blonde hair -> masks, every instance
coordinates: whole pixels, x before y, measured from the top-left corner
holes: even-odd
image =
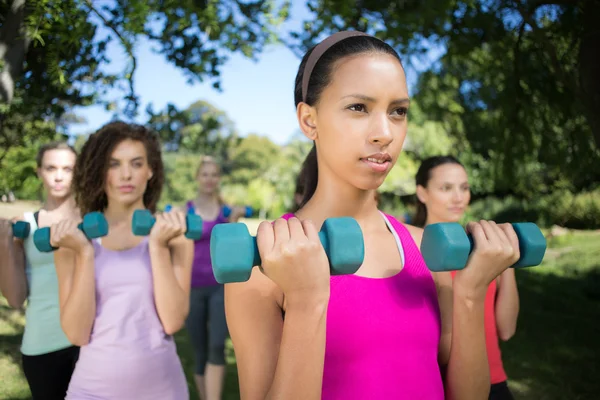
[[[201,169],[207,165],[214,165],[217,169],[219,176],[221,175],[221,166],[217,160],[213,156],[204,155],[200,157],[200,161],[197,168],[196,173],[196,181],[200,173]],[[216,192],[216,196],[218,201],[220,205],[224,205],[225,203],[222,198],[220,192],[220,187],[217,187]]]

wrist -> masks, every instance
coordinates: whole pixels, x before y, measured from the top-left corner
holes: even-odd
[[[483,288],[471,287],[471,286],[462,284],[459,280],[455,280],[453,286],[453,295],[455,303],[462,302],[468,305],[473,305],[479,303],[483,304],[486,296],[487,288]]]
[[[319,295],[308,295],[292,294],[285,297],[285,308],[286,312],[313,313],[317,313],[326,312],[329,301],[329,293],[324,293]]]
[[[76,252],[76,254],[79,258],[87,260],[92,259],[93,261],[94,255],[94,250],[93,245],[89,242],[80,247]]]

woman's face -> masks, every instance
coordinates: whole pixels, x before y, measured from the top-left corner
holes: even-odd
[[[198,183],[200,192],[207,195],[212,195],[218,190],[220,181],[220,173],[219,168],[216,164],[212,163],[206,163],[199,168],[197,179]]]
[[[471,195],[466,171],[461,165],[448,163],[433,168],[430,172],[430,177],[426,188],[419,186],[417,190],[417,194],[421,202],[423,202],[427,208],[428,220],[435,222],[457,222],[462,218],[469,203]]]
[[[115,148],[110,156],[108,169],[106,178],[105,189],[109,205],[115,203],[125,206],[129,206],[142,201],[149,180],[152,178],[153,174],[148,161],[146,149],[142,142],[126,139],[119,143]]]
[[[404,70],[397,59],[387,54],[375,53],[367,53],[345,58],[334,64],[331,82],[323,91],[316,107],[315,139],[319,168],[319,176],[328,175],[333,179],[340,180],[362,190],[372,190],[380,186],[398,158],[407,132],[407,111],[409,104],[408,92]]]
[[[57,198],[65,198],[71,194],[71,185],[73,176],[73,172],[76,160],[76,155],[70,149],[55,149],[47,150],[43,155],[41,165],[37,171],[38,176],[41,180],[48,197]]]

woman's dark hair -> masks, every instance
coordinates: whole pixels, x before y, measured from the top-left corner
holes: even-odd
[[[296,180],[296,184],[293,199],[293,203],[291,212],[293,213],[297,212],[300,208],[302,204],[298,204],[295,199],[297,194],[298,195],[304,195],[306,189],[305,184],[305,178],[303,174],[306,171],[303,167],[298,175],[297,174]],[[304,198],[301,203],[303,203]]]
[[[162,160],[160,143],[158,135],[154,132],[140,125],[132,124],[116,121],[107,124],[91,135],[81,150],[81,154],[77,161],[74,172],[74,191],[77,204],[83,215],[93,211],[104,211],[108,205],[108,201],[105,191],[106,177],[109,165],[109,160],[113,151],[119,143],[127,139],[142,142],[146,150],[148,163],[153,175],[147,185],[143,198],[145,207],[153,213],[156,211],[156,206],[159,199],[164,181],[164,169]]]
[[[442,156],[435,156],[423,160],[416,174],[416,185],[426,188],[431,177],[431,171],[436,167],[447,164],[454,164],[462,166],[464,168],[463,164],[454,157],[449,155]],[[412,224],[419,227],[423,227],[427,219],[427,209],[424,203],[421,202],[417,196],[417,203],[416,212]]]
[[[73,147],[68,144],[64,142],[60,142],[56,141],[57,142],[52,142],[44,144],[40,147],[36,156],[36,160],[37,168],[41,168],[44,156],[46,152],[54,150],[70,150],[77,158],[77,152]]]
[[[384,42],[374,37],[368,36],[352,36],[337,42],[324,52],[315,65],[309,80],[305,103],[311,106],[315,106],[319,103],[322,92],[330,84],[336,63],[346,57],[366,53],[381,53],[388,54],[396,58],[402,64],[399,56],[393,48]],[[304,177],[305,189],[301,207],[305,205],[313,195],[316,189],[318,181],[318,171],[316,147],[314,145],[304,162],[300,175]],[[304,56],[300,64],[295,81],[294,99],[296,107],[303,101],[302,85],[305,68],[309,58],[316,47],[312,47]]]

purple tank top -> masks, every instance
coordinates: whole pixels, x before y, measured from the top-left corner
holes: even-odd
[[[194,241],[194,258],[192,272],[191,287],[200,287],[218,285],[213,273],[210,252],[210,239],[212,230],[215,225],[228,222],[221,211],[215,221],[209,221],[203,220],[202,236],[200,240]],[[193,202],[189,201],[187,204],[188,213],[195,213]]]
[[[93,399],[112,399],[187,400],[189,396],[186,380],[173,337],[165,333],[155,308],[153,282],[148,242],[145,238],[137,247],[122,251],[113,251],[102,247],[98,242],[94,240],[95,258],[95,281],[96,315],[89,343],[82,347],[67,393],[66,400]]]
[[[391,216],[383,214],[387,224],[395,237],[405,265],[397,275],[386,278],[368,278],[355,275],[335,276],[330,277],[330,296],[326,327],[326,342],[322,394],[322,400],[344,399],[444,400],[444,391],[437,358],[441,329],[440,314],[435,283],[416,245],[407,229]],[[282,218],[289,219],[292,214],[285,214]]]

